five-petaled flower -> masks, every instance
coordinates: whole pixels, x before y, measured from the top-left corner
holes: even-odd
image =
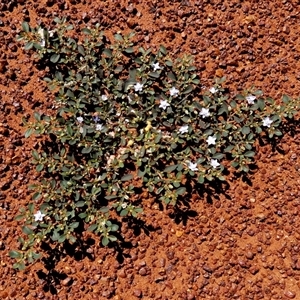
[[[218,92],[218,90],[214,87],[213,87],[209,89],[210,93],[214,94]]]
[[[173,96],[177,96],[179,92],[179,90],[174,87],[173,87],[168,91],[170,91],[170,95]]]
[[[142,84],[138,82],[134,85],[135,92],[136,91],[137,92],[142,91],[143,87],[143,84]]]
[[[101,94],[101,99],[104,101],[108,100],[108,98],[104,93],[102,96]]]
[[[201,118],[209,117],[210,115],[209,109],[207,108],[202,108],[199,114],[201,116],[203,117]]]
[[[154,72],[160,69],[162,69],[159,65],[158,61],[157,63],[152,63],[152,65],[150,65],[154,68],[153,69]]]
[[[265,117],[267,118],[263,119],[263,126],[270,127],[270,126],[273,122],[274,121],[269,118],[270,117]]]
[[[197,165],[197,163],[188,162],[188,167],[190,170],[194,172],[198,170]]]
[[[216,143],[216,137],[212,136],[209,136],[206,141],[207,141],[208,145],[215,145]]]
[[[77,121],[80,123],[84,122],[83,121],[83,117],[77,117]]]
[[[181,127],[180,126],[179,131],[181,134],[188,133],[188,125],[185,125]]]
[[[40,211],[36,211],[38,212],[34,214],[35,221],[42,221],[44,216],[46,215],[44,214]]]
[[[252,95],[248,95],[246,98],[246,99],[249,105],[250,103],[250,105],[253,104],[254,104],[254,100],[256,99],[256,96]]]
[[[162,108],[164,110],[171,105],[166,101],[168,100],[160,100],[160,103],[159,108]]]
[[[211,163],[211,165],[214,169],[218,167],[219,165],[220,167],[220,163],[215,159],[211,159],[210,165]]]
[[[96,130],[99,131],[101,131],[103,129],[103,125],[101,124],[97,124],[96,126]]]

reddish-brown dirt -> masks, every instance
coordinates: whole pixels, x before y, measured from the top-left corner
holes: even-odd
[[[170,218],[170,211],[161,210],[157,203],[152,204],[145,198],[145,209],[142,218],[146,223],[146,228],[140,230],[124,226],[121,230],[125,240],[132,243],[119,251],[113,248],[101,248],[97,237],[90,235],[94,241],[81,253],[60,256],[56,263],[55,254],[47,260],[54,263],[48,269],[41,261],[22,272],[14,271],[11,266],[13,262],[8,255],[9,250],[17,248],[17,238],[21,233],[20,225],[12,219],[31,197],[26,185],[38,178],[30,163],[31,151],[37,142],[36,138],[25,139],[21,118],[32,114],[34,110],[45,111],[51,109],[53,99],[42,80],[43,72],[36,69],[32,58],[15,39],[24,19],[33,26],[41,22],[48,25],[55,16],[67,16],[74,25],[85,26],[99,22],[110,36],[117,31],[128,32],[133,30],[137,33],[135,39],[140,45],[156,47],[163,43],[174,57],[186,52],[193,54],[203,86],[212,86],[214,76],[225,76],[233,94],[252,85],[262,89],[265,95],[279,99],[285,93],[298,98],[300,89],[300,39],[299,34],[300,0],[270,1],[207,0],[199,1],[135,0],[131,1],[71,0],[1,0],[0,5],[0,116],[1,175],[0,186],[0,299],[124,299],[190,299],[300,299],[300,232],[299,228],[300,216],[300,132],[298,127],[293,133],[287,133],[275,150],[269,145],[258,146],[257,167],[247,182],[241,178],[228,177],[229,187],[225,194],[204,193],[203,198],[193,198],[182,220]]]

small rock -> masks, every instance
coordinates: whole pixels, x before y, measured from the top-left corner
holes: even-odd
[[[251,260],[255,257],[254,256],[253,252],[249,251],[247,251],[246,254],[247,259]]]
[[[122,269],[117,272],[117,276],[121,278],[126,278],[127,277],[126,273],[124,269]]]
[[[146,268],[142,267],[144,268],[142,268],[139,270],[139,274],[142,276],[146,276],[147,275],[147,271]]]
[[[292,291],[288,290],[289,291],[285,291],[284,294],[284,295],[290,299],[294,299],[296,295],[296,293]]]
[[[72,284],[72,278],[70,277],[65,278],[64,281],[63,279],[61,283],[63,286],[67,286]]]
[[[139,298],[142,296],[142,291],[140,289],[136,289],[133,291],[133,295]]]

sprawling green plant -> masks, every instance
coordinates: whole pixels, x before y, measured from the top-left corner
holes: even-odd
[[[186,195],[186,183],[192,186],[216,179],[224,181],[222,160],[229,159],[237,171],[248,172],[255,155],[254,142],[263,130],[270,137],[283,135],[278,127],[284,118],[292,118],[299,108],[299,100],[293,100],[285,95],[280,106],[271,99],[262,97],[262,91],[248,90],[232,99],[221,86],[225,78],[216,80],[216,84],[206,92],[202,92],[191,56],[186,55],[173,61],[162,45],[157,53],[134,46],[132,42],[133,33],[127,36],[115,35],[115,42],[109,43],[97,24],[93,29],[82,29],[85,36],[78,40],[73,37],[72,27],[63,20],[55,19],[57,26],[51,30],[40,27],[31,29],[26,22],[17,40],[24,41],[26,50],[34,50],[42,66],[48,67],[48,77],[44,78],[55,94],[55,111],[49,116],[34,112],[35,122],[24,121],[27,127],[26,138],[33,134],[49,137],[50,146],[32,151],[33,162],[43,178],[38,184],[30,186],[34,191],[33,200],[28,209],[22,209],[16,220],[26,219],[22,230],[29,238],[19,238],[20,250],[10,252],[11,257],[16,258],[15,268],[24,269],[26,261],[32,262],[40,256],[34,252],[41,241],[50,242],[76,242],[79,226],[101,235],[103,246],[117,239],[114,234],[119,228],[113,221],[112,215],[136,217],[141,211],[138,185],[166,204],[176,205],[178,198]]]

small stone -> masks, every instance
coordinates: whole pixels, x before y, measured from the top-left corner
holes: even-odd
[[[247,259],[251,260],[255,257],[254,256],[253,252],[249,251],[247,251],[246,254]]]
[[[294,299],[296,295],[296,293],[292,291],[288,290],[289,291],[285,291],[284,294],[284,295],[290,299]]]
[[[146,276],[147,275],[147,271],[146,268],[142,267],[144,268],[142,268],[139,270],[139,274],[142,276]]]
[[[122,269],[117,272],[117,276],[121,278],[126,278],[127,277],[126,273],[124,269]]]
[[[67,286],[71,285],[72,281],[72,278],[70,277],[65,278],[64,281],[63,279],[61,283],[63,286]]]
[[[136,289],[133,291],[133,295],[139,298],[142,296],[142,291],[140,289]]]

